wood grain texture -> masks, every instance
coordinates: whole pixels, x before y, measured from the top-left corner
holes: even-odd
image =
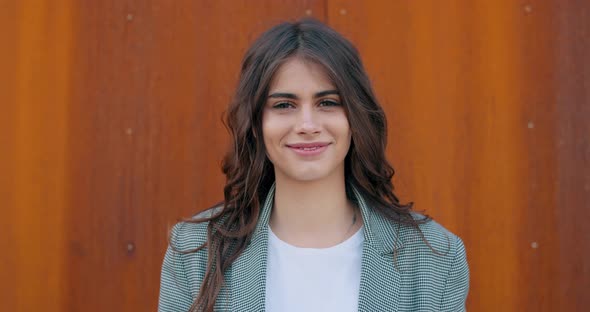
[[[3,213],[1,245],[2,249],[2,266],[0,270],[3,283],[0,302],[0,311],[34,311],[46,306],[53,311],[61,310],[64,297],[64,278],[63,263],[65,251],[64,244],[64,221],[69,191],[69,185],[66,174],[68,158],[67,145],[69,110],[69,70],[71,46],[71,7],[65,3],[57,9],[45,1],[2,4],[3,29],[12,35],[3,37],[4,51],[0,56],[6,63],[8,71],[2,70],[2,83],[5,78],[8,82],[3,84],[1,104],[3,143],[1,147],[3,176],[0,186],[3,195],[0,204]]]
[[[234,89],[242,55],[255,37],[277,22],[310,15],[330,24],[357,44],[389,121],[388,155],[396,170],[395,185],[403,200],[412,202],[465,240],[471,272],[468,311],[580,311],[590,304],[586,291],[590,288],[590,235],[584,223],[590,220],[590,61],[590,3],[582,0],[496,1],[355,1],[351,0],[163,1],[83,1],[63,0],[0,1],[0,206],[2,210],[0,244],[1,311],[155,311],[167,231],[173,223],[213,204],[221,198],[224,181],[219,164],[229,142],[221,118]]]
[[[581,118],[588,118],[587,84],[588,62],[580,56],[587,49],[588,35],[579,29],[589,29],[582,17],[589,8],[580,2],[564,4],[550,1],[522,2],[508,1],[399,1],[380,4],[333,0],[328,7],[328,22],[357,43],[388,115],[390,124],[389,154],[399,174],[395,180],[403,198],[415,201],[417,210],[424,209],[465,240],[472,275],[468,309],[479,311],[576,311],[589,303],[579,293],[589,281],[587,265],[572,259],[573,251],[589,256],[588,235],[579,232],[583,226],[579,222],[558,217],[562,213],[586,215],[588,208],[587,174],[572,172],[584,167],[582,157],[589,156],[587,139],[579,139],[567,154],[556,148],[563,139],[555,131],[567,132],[564,137],[588,136],[587,128],[581,129]],[[564,80],[556,74],[560,62],[577,63],[579,72]],[[558,80],[575,94],[561,99]],[[563,272],[579,272],[577,276],[566,276]],[[569,204],[567,208],[560,204],[566,197]],[[570,187],[567,191],[561,189],[562,182]],[[568,290],[555,291],[557,285]],[[569,123],[578,125],[572,130]]]
[[[221,198],[224,181],[220,168],[220,161],[228,145],[226,132],[220,120],[232,95],[243,54],[246,48],[261,31],[282,20],[304,16],[307,10],[320,15],[324,4],[317,1],[258,1],[256,6],[248,1],[102,1],[98,2],[79,2],[76,19],[76,41],[80,49],[72,59],[76,70],[73,89],[76,106],[72,107],[72,132],[70,152],[75,161],[71,165],[71,179],[75,181],[68,213],[68,289],[72,290],[67,309],[75,311],[91,306],[98,311],[153,311],[158,299],[159,273],[167,241],[166,232],[180,217],[187,217],[212,205]]]
[[[554,301],[551,305],[563,310],[567,309],[580,311],[585,310],[590,303],[588,292],[590,288],[590,263],[587,259],[590,255],[590,234],[587,223],[590,218],[590,67],[590,6],[587,1],[558,1],[551,8],[555,13],[556,19],[554,31],[558,33],[555,45],[553,84],[556,91],[554,99],[556,106],[552,122],[555,123],[554,134],[556,138],[553,148],[558,168],[555,177],[556,181],[555,194],[556,199],[553,215],[556,220],[556,232],[548,234],[553,236],[558,247],[558,267],[550,272],[558,277],[552,288]]]

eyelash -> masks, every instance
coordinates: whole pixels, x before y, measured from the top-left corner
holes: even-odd
[[[321,107],[325,107],[327,106],[329,107],[334,106],[338,106],[342,105],[338,102],[331,100],[323,100],[319,103],[320,105],[325,104],[329,104]],[[293,106],[293,104],[289,102],[280,102],[273,105],[273,108],[280,109],[284,109],[288,108],[288,107],[284,105],[288,105]]]

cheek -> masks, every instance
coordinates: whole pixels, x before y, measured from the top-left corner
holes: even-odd
[[[346,138],[347,141],[350,141],[352,134],[349,122],[344,113],[343,115],[338,118],[336,123],[334,125],[335,132],[340,136]]]
[[[285,131],[284,122],[281,122],[280,118],[276,118],[276,116],[263,116],[262,123],[262,127],[263,141],[268,154],[271,153],[278,148]]]
[[[347,153],[349,149],[352,141],[352,132],[350,128],[350,125],[347,118],[344,115],[339,121],[337,125],[335,125],[337,130],[336,130],[341,141],[341,146],[346,149]]]

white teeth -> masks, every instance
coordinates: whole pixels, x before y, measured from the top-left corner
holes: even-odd
[[[309,150],[314,150],[320,148],[318,147],[302,147],[304,148],[299,148],[299,149],[308,151]]]

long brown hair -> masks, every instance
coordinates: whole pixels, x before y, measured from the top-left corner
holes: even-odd
[[[282,23],[273,27],[261,35],[247,51],[243,60],[237,89],[228,110],[225,122],[232,138],[231,147],[225,156],[222,167],[226,180],[222,208],[209,217],[185,220],[192,223],[208,222],[207,242],[197,249],[187,252],[194,252],[206,248],[208,255],[207,269],[198,295],[190,311],[212,311],[224,280],[223,273],[246,248],[258,221],[261,205],[274,181],[274,169],[266,155],[261,124],[263,108],[274,73],[289,58],[298,57],[321,65],[338,90],[349,121],[352,137],[351,147],[345,160],[345,176],[348,195],[352,194],[350,187],[354,186],[369,203],[371,208],[394,222],[411,226],[419,230],[418,225],[428,221],[428,217],[416,221],[410,214],[412,203],[402,205],[393,191],[392,179],[394,171],[385,156],[387,137],[386,117],[374,94],[369,80],[356,49],[347,39],[329,27],[315,20],[306,19],[292,23]]]

